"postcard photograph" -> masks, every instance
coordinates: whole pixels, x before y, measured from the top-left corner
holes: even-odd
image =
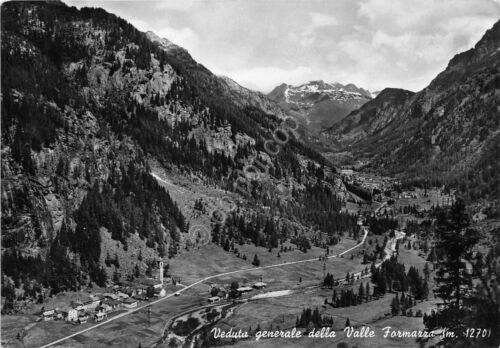
[[[13,348],[113,347],[136,348],[275,348],[500,348],[500,0],[69,0],[1,1],[1,178],[1,286],[0,347]]]

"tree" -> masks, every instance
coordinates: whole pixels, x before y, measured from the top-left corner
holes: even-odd
[[[119,283],[121,278],[121,276],[120,272],[116,271],[113,274],[113,282],[115,283]]]
[[[429,291],[428,284],[426,280],[424,283],[423,281],[422,288],[422,298],[424,299],[428,299]]]
[[[430,275],[430,271],[428,262],[426,262],[423,270],[425,278],[426,283],[427,282],[429,278]]]
[[[442,300],[434,322],[427,327],[432,328],[445,327],[454,332],[463,332],[470,327],[475,327],[479,318],[486,315],[479,310],[487,310],[485,303],[476,296],[473,285],[473,275],[466,268],[467,263],[472,261],[473,249],[479,238],[478,232],[470,226],[470,221],[465,209],[465,205],[461,200],[457,200],[449,210],[442,210],[438,213],[435,231],[437,239],[436,246],[440,256],[437,261],[436,284],[435,295]],[[466,343],[460,334],[455,337],[442,337],[439,343],[445,347],[452,347],[461,346]],[[494,332],[499,327],[489,325],[498,325],[498,310],[496,309],[486,314],[489,322],[481,322],[487,327],[491,327]]]
[[[236,298],[240,295],[237,289],[239,288],[239,283],[237,281],[233,281],[230,286],[230,294],[229,294],[231,298]]]
[[[360,304],[361,303],[365,295],[364,294],[364,288],[363,283],[360,283],[359,289],[358,291],[358,295],[360,300]]]
[[[146,296],[149,298],[153,298],[155,293],[154,291],[154,287],[151,285],[149,286],[148,287],[146,291]]]
[[[391,314],[394,316],[398,315],[400,311],[401,307],[400,306],[400,301],[397,294],[396,294],[393,299],[391,303]]]
[[[212,287],[210,291],[211,296],[215,296],[219,293],[219,289],[216,287]]]
[[[334,290],[333,292],[332,299],[332,303],[335,307],[336,306],[337,298],[338,294],[337,296],[337,290]]]
[[[255,253],[254,258],[252,262],[252,266],[253,265],[257,267],[261,266],[260,265],[260,261]]]
[[[362,264],[368,264],[369,262],[368,254],[365,253],[363,256],[363,259]]]
[[[350,327],[351,326],[350,321],[350,320],[348,317],[345,324],[345,327]]]
[[[437,248],[433,247],[432,246],[431,251],[428,256],[427,261],[432,262],[434,265],[437,260],[436,249]]]

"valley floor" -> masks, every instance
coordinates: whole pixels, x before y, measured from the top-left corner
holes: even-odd
[[[254,331],[259,326],[264,330],[279,327],[283,329],[294,327],[297,316],[306,307],[318,307],[322,315],[332,316],[337,337],[325,339],[306,338],[294,339],[263,339],[256,342],[253,337],[235,342],[237,346],[309,346],[320,347],[340,343],[345,337],[342,331],[348,317],[354,326],[367,325],[379,332],[384,326],[412,330],[423,328],[422,318],[396,316],[386,316],[390,311],[391,295],[353,307],[335,308],[325,304],[325,299],[331,299],[331,289],[323,289],[318,286],[326,273],[332,273],[335,279],[343,279],[347,273],[357,274],[370,266],[363,263],[361,251],[371,250],[375,244],[383,242],[384,236],[368,234],[363,245],[348,237],[343,237],[337,245],[330,247],[329,257],[325,262],[318,259],[324,255],[325,250],[314,246],[306,253],[296,250],[278,253],[276,249],[270,252],[265,248],[247,244],[238,246],[239,252],[247,256],[245,260],[212,244],[185,250],[178,256],[170,260],[170,273],[182,283],[176,287],[170,286],[166,297],[151,303],[143,302],[129,314],[118,312],[94,329],[92,323],[74,326],[65,322],[34,322],[37,316],[2,316],[2,347],[38,347],[46,345],[57,347],[101,347],[112,345],[123,347],[144,347],[157,345],[170,321],[181,313],[194,311],[199,308],[206,307],[212,286],[227,288],[231,282],[236,281],[242,286],[250,286],[260,281],[267,283],[266,289],[252,291],[241,298],[245,303],[237,304],[231,314],[216,322],[215,326],[225,330],[232,328],[248,330],[250,325]],[[349,339],[349,343],[361,347],[386,345],[416,347],[415,340],[397,341],[384,339],[377,333],[377,341],[369,341]],[[408,269],[412,264],[422,271],[425,261],[417,251],[400,248],[399,259]],[[383,202],[376,202],[370,206],[349,202],[346,209],[352,212],[371,211],[380,212],[388,206]],[[420,309],[428,313],[435,304],[434,298],[418,304],[413,310]],[[398,208],[411,204],[412,198],[401,197],[392,208],[397,212]],[[261,262],[260,269],[252,266],[250,261],[256,254]],[[439,198],[426,199],[420,203],[429,205]],[[261,298],[249,300],[259,294],[272,293]],[[176,199],[184,194],[180,192],[172,194]],[[182,185],[169,183],[179,189]],[[72,335],[73,336],[61,341],[56,340]],[[181,203],[181,209],[190,210]],[[359,281],[355,281],[354,287],[359,286]],[[159,345],[166,346],[169,342],[164,342]],[[391,240],[388,246],[394,246]],[[183,190],[190,190],[184,185]]]
[[[125,347],[147,346],[158,340],[166,320],[176,313],[195,307],[206,305],[211,283],[225,285],[235,280],[242,284],[253,283],[261,279],[269,284],[268,289],[298,288],[316,284],[321,277],[324,262],[316,261],[321,249],[315,248],[307,253],[296,251],[284,253],[282,258],[266,256],[267,249],[247,246],[250,251],[258,253],[263,262],[263,267],[276,266],[278,267],[260,269],[251,266],[248,261],[237,258],[233,253],[225,252],[219,246],[209,245],[196,250],[192,250],[172,260],[171,269],[174,276],[180,277],[183,284],[196,284],[188,289],[181,285],[164,298],[151,306],[151,313],[149,319],[146,307],[132,314],[115,319],[109,318],[110,323],[101,323],[100,327],[77,335],[53,346],[87,346],[98,347],[113,343]],[[5,316],[2,320],[3,342],[5,346],[39,347],[51,343],[58,339],[90,328],[92,324],[74,326],[65,322],[57,321],[33,323],[37,316]],[[329,258],[330,267],[340,276],[351,269],[360,262],[346,258]],[[356,241],[344,237],[342,242],[331,248],[333,255],[356,247]],[[242,272],[213,278],[208,281],[197,282],[201,279],[222,273],[235,271]],[[284,262],[301,262],[282,266]],[[175,292],[182,292],[182,296],[172,296]],[[20,340],[15,337],[19,332],[23,333]],[[116,313],[117,317],[122,313]]]

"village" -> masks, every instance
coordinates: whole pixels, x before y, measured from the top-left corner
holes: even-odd
[[[368,173],[364,173],[358,172],[352,169],[343,169],[339,172],[344,183],[351,191],[350,197],[346,201],[346,210],[352,213],[357,213],[362,215],[385,216],[389,215],[393,217],[400,215],[414,214],[417,218],[422,216],[422,213],[435,207],[444,206],[450,206],[454,201],[454,192],[444,192],[443,188],[422,188],[412,187],[404,190],[401,180]]]
[[[90,321],[99,322],[106,320],[110,314],[122,310],[129,310],[137,307],[140,302],[146,302],[156,298],[160,298],[166,296],[166,291],[165,286],[171,283],[175,286],[178,282],[170,277],[164,277],[164,272],[163,259],[158,259],[158,275],[157,279],[147,278],[132,282],[124,282],[120,285],[115,285],[108,289],[103,293],[89,293],[89,300],[75,300],[66,306],[54,308],[48,308],[42,307],[41,315],[38,320],[48,321],[55,320],[63,320],[75,324],[83,324]]]
[[[84,299],[74,300],[69,304],[65,306],[50,308],[42,307],[38,321],[64,321],[74,325],[84,324],[92,321],[98,323],[107,320],[110,316],[118,314],[124,311],[131,310],[147,303],[167,296],[167,286],[174,291],[174,296],[180,296],[180,292],[175,290],[176,287],[186,287],[180,283],[180,279],[164,274],[163,259],[158,259],[158,276],[156,279],[150,278],[140,279],[133,282],[123,282],[119,285],[114,285],[103,292],[89,293],[87,301]],[[227,286],[216,284],[215,283],[210,285],[209,297],[207,299],[208,304],[214,304],[236,298],[241,298],[241,296],[252,291],[265,288],[267,284],[261,281],[253,283],[253,285],[247,284],[240,286],[235,282]]]

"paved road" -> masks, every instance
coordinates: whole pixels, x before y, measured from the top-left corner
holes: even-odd
[[[239,273],[255,271],[278,267],[282,267],[295,264],[318,261],[318,258],[313,258],[311,259],[289,262],[260,267],[255,267],[226,272],[206,277],[182,288],[175,293],[169,294],[164,297],[123,313],[88,328],[54,341],[43,346],[41,348],[49,347],[62,342],[70,338],[74,337],[102,326],[131,314],[147,308],[147,307],[166,300],[171,297],[181,293],[197,285],[205,282],[208,280],[223,276]],[[339,257],[361,246],[365,241],[368,234],[368,229],[364,228],[364,235],[360,243],[338,254],[327,256],[329,258]]]

